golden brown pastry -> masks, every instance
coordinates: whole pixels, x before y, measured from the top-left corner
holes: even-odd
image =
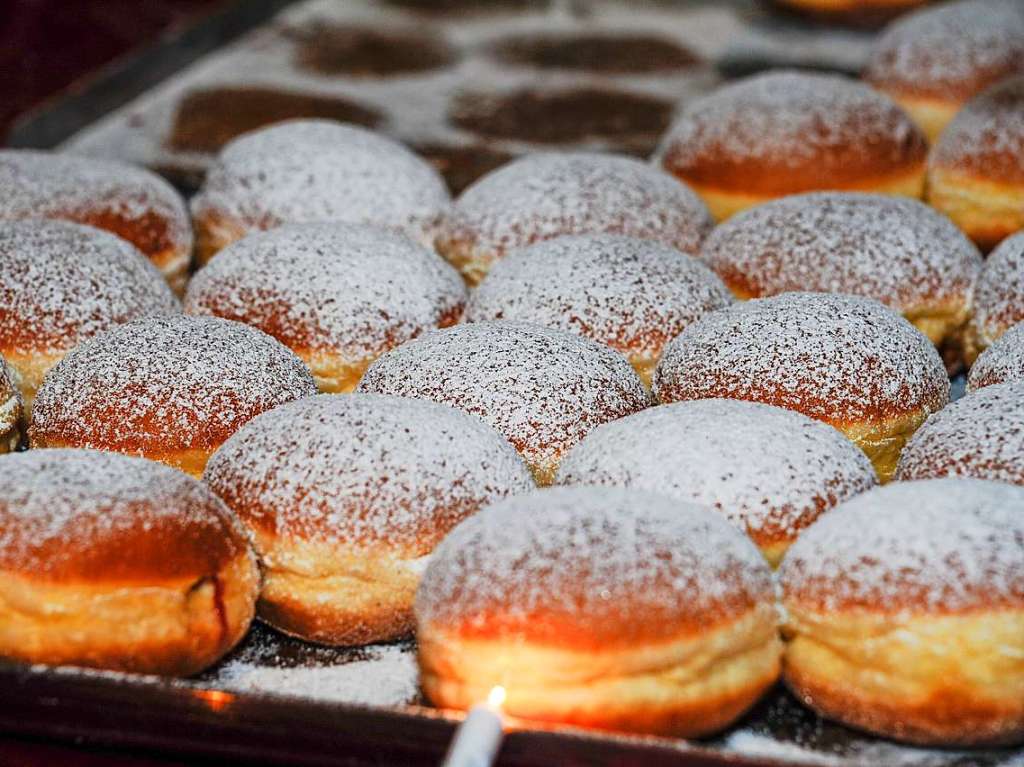
[[[968,377],[968,390],[976,390],[989,385],[1011,381],[1024,380],[1024,321],[1011,327],[980,355],[971,368]]]
[[[2,356],[0,356],[0,454],[11,452],[17,448],[21,439],[21,429],[23,417],[23,407],[20,393],[13,380],[13,374]]]
[[[858,496],[811,525],[789,551],[780,570],[788,641],[784,664],[784,679],[798,697],[822,715],[877,734],[914,743],[945,746],[1014,743],[1024,739],[1024,521],[1024,487],[972,479],[939,479],[896,483]]]
[[[976,357],[1016,324],[1024,320],[1024,232],[1006,239],[986,259],[975,289],[973,315],[967,329],[967,360],[970,364]]]
[[[214,663],[241,639],[252,620],[260,576],[245,530],[217,497],[202,484],[180,472],[146,460],[88,450],[47,450],[0,456],[0,656],[22,662],[82,666],[166,675],[191,675]]]
[[[83,447],[139,455],[171,465],[198,478],[211,454],[233,433],[258,414],[292,400],[317,393],[316,386],[308,368],[282,344],[256,329],[221,318],[180,316],[148,318],[122,325],[76,347],[48,374],[37,395],[29,432],[31,447]]]
[[[827,23],[833,23],[857,27],[875,27],[908,11],[926,5],[931,0],[772,0],[773,3],[784,9]]]
[[[873,463],[880,480],[886,483],[894,473],[902,446],[926,418],[947,404],[951,382],[933,344],[904,318],[874,300],[853,296],[819,293],[788,293],[769,298],[755,299],[708,315],[690,326],[668,345],[655,373],[653,391],[660,402],[714,398],[741,399],[788,408],[833,425],[862,448]]]
[[[749,540],[711,510],[640,491],[583,487],[540,490],[492,505],[459,525],[437,548],[417,593],[415,609],[422,688],[436,706],[465,709],[485,699],[494,685],[506,688],[504,711],[513,717],[603,729],[685,736],[705,735],[727,726],[749,708],[778,677],[780,651],[770,570]]]
[[[327,644],[361,644],[400,638],[412,631],[412,604],[416,586],[435,546],[452,527],[487,503],[534,487],[529,471],[512,446],[483,421],[455,409],[432,402],[368,394],[313,396],[282,406],[253,420],[225,443],[209,462],[203,479],[250,528],[266,574],[257,612],[264,621],[292,635]]]

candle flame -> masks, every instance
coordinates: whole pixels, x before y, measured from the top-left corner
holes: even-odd
[[[488,696],[488,704],[493,708],[498,709],[502,706],[506,699],[506,690],[502,685],[497,685],[492,688]]]

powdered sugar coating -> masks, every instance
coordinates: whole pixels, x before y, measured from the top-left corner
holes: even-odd
[[[953,403],[929,418],[910,440],[901,454],[896,478],[901,480],[930,478],[944,476],[965,476],[1024,485],[1024,382],[1012,382],[985,387]]]
[[[817,419],[839,424],[903,415],[921,410],[938,411],[948,400],[950,383],[943,363],[931,342],[909,322],[877,301],[860,297],[820,293],[787,293],[772,297],[744,302],[710,314],[693,324],[667,346],[654,376],[653,391],[661,402],[689,399],[721,398],[757,401],[793,409]]]
[[[131,452],[214,448],[256,415],[291,400],[316,393],[316,386],[307,367],[283,345],[255,328],[221,318],[179,316],[145,318],[112,329],[76,347],[47,375],[34,403],[31,437],[80,447],[123,448]]]
[[[823,192],[781,198],[740,213],[713,230],[702,248],[702,258],[729,285],[745,296],[764,296],[799,290],[852,294],[873,298],[902,313],[953,303],[966,311],[970,305],[973,286],[983,262],[979,251],[949,219],[919,201],[892,196],[849,192]]]
[[[0,222],[0,347],[17,354],[28,354],[36,351],[59,353],[116,325],[146,316],[180,313],[180,305],[156,268],[131,244],[105,231],[64,221],[29,220],[25,221]]]
[[[469,243],[476,252],[498,259],[511,250],[556,237],[573,234],[614,233],[663,243],[686,253],[695,254],[713,222],[703,202],[689,188],[667,174],[634,158],[589,152],[543,152],[520,157],[481,178],[460,195],[439,238],[439,243]]]
[[[225,248],[190,281],[185,300],[185,312],[219,316],[253,325],[293,348],[331,351],[355,362],[377,355],[418,335],[424,330],[457,320],[466,301],[466,289],[457,272],[432,252],[396,233],[361,225],[328,223],[283,226],[268,232],[251,235]]]
[[[380,357],[366,372],[357,390],[426,399],[448,404],[483,418],[509,440],[532,465],[555,461],[597,425],[642,409],[649,404],[649,394],[625,358],[599,343],[564,332],[524,323],[502,322],[479,322],[427,333]]]
[[[970,369],[968,380],[968,390],[974,390],[997,383],[1024,380],[1024,322],[1020,322],[1009,329],[981,354]]]
[[[0,441],[11,438],[12,431],[17,425],[23,416],[21,394],[14,384],[14,380],[12,372],[4,358],[0,355]]]
[[[811,604],[823,611],[851,608],[888,613],[949,613],[1003,606],[1024,607],[1024,488],[976,479],[947,478],[894,483],[855,497],[813,524],[790,549],[779,573],[786,601]]]
[[[465,321],[504,320],[533,322],[588,337],[628,354],[657,357],[665,343],[698,318],[733,301],[729,291],[707,267],[692,258],[660,243],[615,235],[601,234],[561,237],[514,252],[494,266],[483,283],[472,294],[466,312]]]
[[[930,169],[941,169],[982,176],[985,180],[1018,184],[1024,182],[1024,75],[999,82],[966,104],[942,133],[929,158]],[[1024,61],[1024,38],[1020,55]]]
[[[991,343],[1010,327],[1024,319],[1024,232],[1005,239],[986,259],[976,287],[974,313],[971,323],[984,343]]]
[[[685,106],[661,142],[657,155],[669,170],[688,180],[729,188],[736,186],[755,193],[758,184],[769,184],[773,189],[781,183],[767,171],[805,171],[812,180],[839,183],[862,174],[883,175],[912,161],[923,161],[926,149],[924,139],[908,117],[892,101],[863,84],[839,76],[782,70],[756,75],[722,87]],[[823,188],[802,183],[803,173],[784,180],[792,192]]]
[[[869,82],[885,90],[947,100],[964,101],[991,83],[1010,74],[1024,72],[1024,10],[1018,0],[962,0],[915,12],[890,25],[876,43],[864,75]]]
[[[336,221],[369,224],[404,232],[427,245],[450,201],[444,182],[434,168],[399,143],[380,134],[353,126],[325,120],[290,120],[248,133],[227,144],[209,171],[202,189],[192,202],[192,213],[198,218],[208,215],[229,217],[251,230],[269,229],[284,223]]]
[[[846,499],[877,484],[875,473],[866,455],[834,428],[795,412],[757,403],[728,400],[702,400],[657,406],[596,428],[561,461],[558,484],[618,486],[646,490],[715,509],[760,544],[791,540],[821,514]]]
[[[0,149],[0,219],[56,218],[87,222],[99,215],[101,219],[112,216],[134,229],[132,240],[148,257],[172,249],[188,254],[192,248],[192,228],[184,202],[172,186],[156,174],[142,168],[118,162],[43,151]]]
[[[534,488],[528,469],[511,445],[482,421],[453,408],[432,402],[371,394],[320,395],[292,402],[255,418],[227,441],[209,461],[203,478],[247,524],[285,539],[314,540],[351,546],[383,547],[409,558],[428,554],[449,529],[487,503]]]
[[[540,490],[492,505],[459,525],[437,548],[421,582],[414,607],[418,625],[469,634],[485,631],[519,640],[546,641],[554,645],[573,642],[551,630],[566,623],[595,640],[618,644],[654,632],[672,632],[700,625],[701,629],[772,599],[772,578],[756,547],[718,515],[700,507],[640,491],[611,488],[575,487]]]
[[[215,573],[226,561],[248,550],[248,539],[238,521],[204,485],[180,471],[144,459],[88,450],[50,449],[0,456],[0,569],[52,580],[84,577],[99,583],[142,576],[152,578],[196,577]]]

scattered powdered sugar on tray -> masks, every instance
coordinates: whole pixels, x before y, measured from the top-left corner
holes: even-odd
[[[271,228],[282,223],[337,221],[371,224],[404,231],[427,244],[450,200],[443,181],[435,169],[400,143],[372,131],[327,120],[291,120],[246,134],[228,144],[210,169],[201,192],[191,201],[194,216],[226,216],[252,228]]]
[[[21,353],[62,351],[113,326],[146,316],[180,313],[181,307],[157,269],[131,244],[113,234],[91,227],[57,220],[0,221],[0,343],[8,349]]]
[[[935,411],[947,403],[950,385],[944,364],[929,339],[902,317],[875,300],[848,295],[817,293],[786,293],[775,297],[746,301],[712,313],[695,322],[667,346],[654,377],[654,392],[662,403],[683,399],[728,398],[754,400],[786,407],[823,420],[844,422],[899,415],[923,409]]]
[[[559,484],[620,486],[648,490],[717,509],[736,526],[759,540],[790,539],[822,513],[844,500],[877,484],[873,467],[863,452],[834,428],[795,412],[756,403],[728,400],[705,400],[657,406],[596,428],[563,459],[558,476]]]
[[[968,390],[975,390],[996,383],[1024,380],[1024,322],[1020,322],[1009,329],[981,354],[970,369],[968,380]]]
[[[438,241],[452,243],[468,243],[477,251],[500,257],[509,250],[567,234],[613,233],[661,242],[693,255],[714,223],[702,201],[685,185],[658,169],[633,158],[589,152],[543,152],[522,157],[486,175],[464,191],[455,204]]]
[[[555,460],[596,426],[642,409],[650,403],[650,396],[624,356],[597,342],[561,331],[524,323],[504,322],[479,322],[427,333],[383,355],[366,371],[357,391],[429,399],[465,410],[486,420],[516,446],[529,462]]]
[[[562,237],[513,252],[496,264],[469,298],[465,321],[504,320],[533,322],[586,336],[629,354],[646,354],[656,359],[665,343],[702,315],[732,303],[732,294],[704,264],[661,243],[614,235],[600,234]]]
[[[810,290],[861,295],[880,301],[902,312],[953,300],[966,310],[970,303],[972,288],[983,261],[978,250],[950,220],[917,200],[856,192],[822,192],[782,198],[742,212],[716,228],[706,240],[701,256],[729,285],[750,296],[766,296],[796,290]]]
[[[357,362],[396,346],[428,329],[457,321],[466,300],[466,289],[458,273],[435,254],[399,234],[362,225],[325,223],[290,225],[249,236],[225,248],[190,281],[185,300],[185,311],[195,314],[210,314],[252,324],[290,346],[338,352]]]
[[[972,323],[982,338],[991,342],[1009,327],[1024,320],[1024,232],[1006,238],[987,258],[975,291],[975,305]]]

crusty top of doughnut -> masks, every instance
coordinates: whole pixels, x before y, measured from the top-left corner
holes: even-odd
[[[694,183],[750,194],[774,195],[828,188],[901,173],[924,163],[927,149],[923,134],[893,101],[863,84],[840,76],[789,71],[775,71],[746,78],[722,87],[684,107],[664,138],[657,154],[667,169]]]
[[[632,158],[589,152],[544,152],[521,157],[487,174],[464,191],[455,203],[440,239],[467,242],[477,250],[501,256],[510,250],[567,234],[613,233],[662,242],[688,253],[696,253],[713,222],[705,205],[688,187],[653,166]]]
[[[0,355],[0,438],[21,420],[22,414],[22,403],[19,389],[14,385],[12,374],[5,360]]]
[[[985,180],[1019,184],[1024,182],[1024,75],[998,83],[968,102],[945,129],[929,158],[930,166],[980,176]],[[1019,57],[1024,61],[1024,43]]]
[[[424,575],[414,604],[417,623],[464,637],[509,639],[577,649],[599,649],[678,637],[679,633],[706,632],[772,599],[771,574],[757,549],[725,520],[705,508],[641,491],[612,488],[575,487],[546,489],[504,500],[463,521],[438,547]]]
[[[327,120],[291,120],[244,134],[226,145],[207,174],[203,188],[191,203],[194,215],[226,216],[253,228],[268,229],[282,223],[334,221],[372,224],[405,231],[419,240],[433,230],[450,201],[444,182],[433,167],[396,141],[366,129]]]
[[[221,447],[209,462],[203,478],[247,524],[276,537],[322,541],[350,546],[380,547],[407,558],[426,555],[454,525],[487,503],[534,487],[530,472],[510,444],[482,421],[453,408],[432,402],[371,394],[321,395],[292,402],[255,418]]]
[[[64,221],[28,220],[0,222],[0,349],[21,354],[37,351],[58,353],[111,327],[143,316],[178,313],[182,308],[156,268],[131,244],[105,231]]]
[[[0,151],[0,219],[49,218],[67,219],[109,230],[131,242],[149,257],[170,250],[192,251],[192,228],[184,202],[171,185],[151,171],[123,163],[50,152],[6,149]]]
[[[1024,231],[1005,239],[986,259],[975,289],[973,323],[983,337],[989,339],[996,338],[1012,325],[1024,320]]]
[[[889,92],[956,102],[963,102],[990,84],[1010,74],[1024,71],[1024,7],[1016,0],[962,0],[912,13],[890,25],[876,43],[864,75],[869,82]]]
[[[649,394],[624,356],[594,341],[557,330],[524,323],[502,322],[479,322],[427,333],[385,354],[369,367],[359,385],[360,391],[428,399],[457,407],[485,419],[531,460],[553,460],[601,423],[635,412],[649,404]]]
[[[485,281],[472,293],[466,312],[467,321],[492,320],[528,321],[580,334],[609,345],[625,353],[658,354],[665,343],[698,317],[733,302],[731,293],[705,265],[675,249],[659,243],[615,235],[599,234],[562,237],[515,251],[492,267]]]
[[[249,548],[244,530],[219,499],[198,481],[175,469],[139,458],[88,450],[45,449],[0,456],[0,570],[50,582],[101,584],[128,582],[139,584],[211,576]]]
[[[251,418],[280,404],[318,391],[308,368],[286,347],[257,329],[221,318],[179,316],[145,318],[114,328],[74,348],[46,377],[33,405],[32,432],[48,442],[115,450],[156,452],[215,448]]]
[[[828,612],[852,608],[870,612],[938,614],[1007,606],[1024,608],[1024,488],[997,482],[958,478],[893,483],[853,498],[808,528],[787,553],[779,572],[786,600]]]
[[[225,248],[190,281],[184,304],[188,313],[216,315],[253,325],[293,348],[327,350],[357,361],[379,354],[430,328],[454,323],[460,315],[466,299],[466,287],[457,272],[435,254],[399,234],[362,225],[327,223],[292,225],[249,236]]]
[[[766,296],[800,289],[860,295],[873,298],[901,312],[953,301],[966,306],[982,262],[979,251],[949,219],[920,202],[907,198],[851,192],[823,192],[780,198],[740,213],[717,227],[703,244],[702,257],[730,287],[746,296]]]
[[[834,428],[796,412],[757,403],[728,400],[703,400],[658,406],[598,427],[563,458],[558,475],[559,484],[623,486],[668,495],[721,511],[727,519],[761,543],[792,539],[821,513],[849,497],[873,487],[878,482],[867,455]]]
[[[1009,329],[981,354],[971,368],[968,380],[968,388],[972,390],[1002,382],[1024,380],[1024,320]]]
[[[920,479],[944,476],[966,476],[1024,485],[1024,382],[1017,381],[985,387],[966,396],[932,415],[910,440],[901,453],[897,479]]]
[[[905,319],[873,299],[826,293],[790,293],[743,302],[705,316],[691,325],[667,346],[653,379],[654,393],[663,402],[685,399],[723,398],[753,400],[796,410],[810,416],[838,424],[900,416],[924,409],[937,410],[947,402],[950,384],[945,368],[931,341]]]

